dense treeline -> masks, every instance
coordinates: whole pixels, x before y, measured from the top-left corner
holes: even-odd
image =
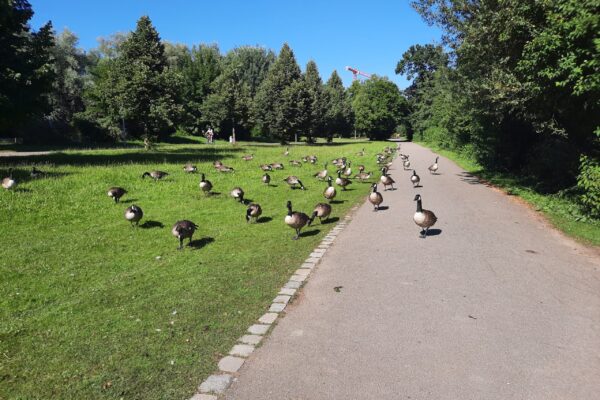
[[[591,215],[600,216],[600,169],[598,162],[600,127],[600,50],[598,46],[600,27],[600,2],[596,0],[513,0],[491,1],[455,0],[416,0],[413,5],[426,21],[444,28],[443,45],[415,45],[402,55],[395,72],[405,74],[414,79],[406,93],[409,100],[411,129],[418,138],[433,142],[450,149],[459,150],[472,157],[488,170],[515,173],[529,181],[537,190],[548,193],[567,190],[575,191]]]
[[[349,136],[357,131],[371,138],[387,138],[401,125],[406,123],[408,109],[406,100],[396,86],[385,78],[376,77],[364,83],[356,83],[351,91],[345,89],[336,71],[323,84],[316,62],[309,61],[303,73],[290,47],[285,43],[277,56],[272,50],[259,47],[243,46],[222,54],[216,45],[188,46],[163,42],[147,15],[139,18],[135,31],[102,39],[98,48],[85,52],[77,48],[77,37],[70,31],[54,34],[50,23],[33,33],[27,23],[34,13],[26,0],[0,0],[0,81],[0,137],[24,137],[28,143],[55,143],[59,141],[114,141],[141,138],[152,140],[162,139],[178,131],[198,135],[211,126],[222,139],[234,133],[238,139],[263,138],[285,142],[301,136],[310,142],[319,137]]]

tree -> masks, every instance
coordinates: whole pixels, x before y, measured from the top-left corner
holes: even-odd
[[[306,70],[303,77],[308,98],[308,107],[305,119],[306,119],[306,128],[305,132],[309,143],[313,141],[313,138],[324,134],[325,126],[326,103],[325,98],[323,84],[319,74],[317,66],[315,62],[311,60],[307,63]]]
[[[352,128],[352,108],[349,95],[346,91],[340,78],[335,69],[324,87],[324,96],[325,108],[324,117],[324,129],[328,142],[331,142],[335,133],[349,135]]]
[[[353,100],[352,105],[355,116],[355,128],[359,131],[364,133],[372,140],[380,140],[389,138],[394,132],[395,128],[402,120],[406,111],[406,101],[402,96],[397,86],[386,78],[381,78],[377,76],[373,76],[363,83]]]

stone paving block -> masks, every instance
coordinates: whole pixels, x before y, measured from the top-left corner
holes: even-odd
[[[220,394],[224,392],[230,385],[232,381],[233,377],[227,374],[223,374],[219,375],[212,375],[208,377],[205,381],[200,384],[199,389],[200,393],[215,393]]]
[[[296,269],[295,275],[306,276],[308,276],[309,275],[311,271],[310,269],[301,268],[297,270]]]
[[[271,325],[255,324],[248,328],[248,332],[255,335],[264,335],[268,330],[270,326]]]
[[[316,248],[318,249],[314,249],[313,252],[316,253],[324,254],[326,251],[326,249]]]
[[[239,342],[246,343],[244,344],[257,345],[261,341],[263,337],[259,335],[243,335],[239,340]]]
[[[219,361],[218,366],[221,371],[228,372],[237,372],[243,364],[245,360],[243,358],[231,356],[226,356]]]
[[[281,312],[285,309],[286,305],[285,303],[274,303],[270,305],[269,312],[273,312],[277,313]]]
[[[315,258],[320,259],[323,255],[323,253],[313,252],[310,254],[310,258]]]
[[[315,264],[319,262],[319,258],[310,257],[304,261],[306,262],[304,263],[313,263]]]
[[[255,347],[250,345],[242,344],[236,344],[238,345],[234,345],[232,349],[229,353],[230,355],[243,357],[247,357],[254,351]]]
[[[315,264],[313,263],[305,263],[307,262],[303,263],[300,267],[301,268],[311,269],[315,267]]]
[[[296,289],[300,288],[301,284],[301,282],[293,281],[289,281],[283,286],[286,288]]]
[[[259,322],[263,323],[264,324],[271,324],[277,319],[278,315],[277,313],[267,313],[265,314],[259,318]]]
[[[273,301],[273,303],[283,303],[287,304],[289,301],[291,297],[290,296],[282,295],[278,295]]]
[[[284,295],[292,296],[296,293],[296,289],[284,288],[282,288],[279,292],[279,294]]]
[[[290,281],[299,282],[299,283],[304,281],[306,278],[306,276],[294,275],[292,275],[290,279]]]
[[[217,396],[208,394],[195,394],[194,396],[189,399],[192,400],[217,400],[218,398]]]

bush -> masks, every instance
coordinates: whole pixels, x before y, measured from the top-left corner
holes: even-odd
[[[600,165],[598,160],[582,155],[580,158],[580,172],[577,179],[577,186],[584,192],[580,195],[579,199],[586,212],[593,218],[600,218]]]

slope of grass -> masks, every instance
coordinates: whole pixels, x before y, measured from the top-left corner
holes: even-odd
[[[536,191],[516,176],[512,175],[486,171],[469,157],[458,152],[445,149],[428,142],[416,142],[425,146],[452,160],[468,172],[478,176],[503,190],[510,195],[516,195],[530,203],[536,210],[541,212],[558,229],[570,236],[586,244],[600,246],[600,221],[588,218],[582,214],[578,205],[573,199],[561,194],[543,194]]]
[[[312,177],[324,161],[343,156],[367,165],[367,170],[375,170],[374,154],[384,148],[384,143],[362,143],[325,146],[292,146],[290,158],[283,157],[283,147],[221,144],[211,146],[190,143],[161,145],[152,153],[133,149],[67,151],[43,157],[0,158],[0,172],[12,164],[20,184],[17,192],[0,191],[0,241],[3,255],[0,259],[0,398],[43,399],[188,399],[200,381],[215,370],[217,360],[228,351],[245,329],[263,314],[281,286],[339,218],[368,193],[368,185],[355,182],[347,192],[338,192],[331,223],[320,225],[317,221],[296,241],[292,241],[293,231],[283,223],[286,200],[292,200],[294,209],[309,213],[317,202],[323,201],[322,192],[326,185]],[[259,164],[300,158],[308,154],[317,154],[320,163],[271,172],[273,186],[262,185]],[[242,186],[248,199],[261,204],[264,211],[260,223],[246,224],[244,207],[228,196],[233,186]],[[177,251],[178,242],[170,233],[174,222],[186,218],[199,224],[192,247]],[[190,160],[213,182],[215,195],[204,197],[198,188],[199,174],[185,174],[181,166]],[[124,209],[134,203],[144,209],[143,227],[133,228],[123,218]],[[105,194],[110,186],[122,186],[129,191],[116,206]],[[141,179],[142,172],[157,169],[171,173],[163,182]],[[281,180],[291,174],[299,176],[308,190],[292,190]],[[217,173],[211,165],[216,158],[237,169],[233,174]],[[48,174],[33,181],[28,172],[33,163]],[[240,157],[253,152],[255,159],[246,163]],[[354,156],[362,148],[366,148],[366,157]]]

